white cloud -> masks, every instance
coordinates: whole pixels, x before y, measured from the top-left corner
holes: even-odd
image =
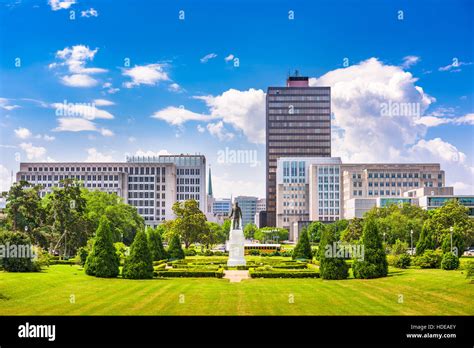
[[[184,108],[170,107],[165,108],[154,113],[152,117],[158,119],[163,120],[172,125],[178,126],[183,124],[188,121],[197,121],[208,122],[216,119],[220,119],[225,123],[230,125],[235,129],[243,132],[249,141],[253,143],[264,143],[265,139],[265,94],[262,90],[250,89],[246,91],[242,91],[231,89],[217,96],[198,96],[193,98],[204,101],[209,109],[208,114],[201,114],[193,112]],[[212,134],[216,135],[219,133],[215,132]],[[211,128],[215,129],[215,125]]]
[[[10,99],[4,98],[0,98],[0,108],[2,108],[6,110],[10,111],[17,108],[21,108],[20,107],[19,105],[10,105],[9,100]]]
[[[84,45],[76,45],[74,46],[65,48],[56,52],[56,57],[60,62],[55,62],[49,65],[50,69],[55,69],[62,66],[66,66],[70,75],[61,76],[60,80],[63,84],[72,87],[82,87],[82,88],[94,86],[98,84],[98,81],[90,76],[90,75],[108,72],[106,69],[91,67],[87,68],[86,63],[93,60],[99,48],[93,50]]]
[[[43,139],[46,141],[54,141],[55,139],[55,137],[54,136],[50,136],[45,134],[44,136],[43,134]]]
[[[94,17],[98,17],[98,13],[94,8],[90,8],[90,9],[83,11],[81,11],[81,17],[87,17],[85,18]]]
[[[73,132],[86,131],[98,131],[95,124],[89,120],[81,118],[65,117],[61,118],[58,118],[59,126],[52,131],[69,131]]]
[[[106,92],[109,94],[114,94],[121,90],[118,88],[114,88],[110,82],[105,82],[102,86],[103,89],[106,89]]]
[[[114,135],[114,133],[110,130],[105,128],[101,128],[100,131],[101,135],[109,137]]]
[[[470,113],[463,116],[456,118],[454,121],[455,124],[461,124],[474,125],[474,113]]]
[[[171,106],[164,109],[158,111],[154,113],[151,117],[157,119],[163,120],[172,125],[178,126],[183,124],[188,121],[208,121],[212,119],[209,115],[205,115],[193,112],[181,107],[175,107]]]
[[[197,129],[199,133],[204,133],[206,129],[206,128],[200,125],[197,125]]]
[[[265,180],[236,180],[232,178],[227,174],[221,175],[217,174],[213,168],[212,179],[213,186],[215,193],[221,197],[228,197],[239,195],[245,195],[250,196],[265,197]]]
[[[424,92],[422,88],[416,85],[417,80],[411,73],[404,71],[401,67],[385,65],[374,57],[348,68],[333,70],[318,78],[310,78],[310,86],[331,86],[332,109],[333,113],[332,156],[341,156],[344,162],[439,162],[442,168],[446,170],[447,184],[458,182],[470,182],[474,173],[466,158],[465,154],[452,145],[439,138],[425,140],[427,127],[446,123],[445,119],[424,114],[435,99]],[[381,107],[390,103],[416,105],[420,113],[408,113],[400,115],[383,114]],[[472,116],[468,114],[456,122],[471,122]],[[455,123],[457,118],[444,117]]]
[[[84,74],[74,74],[72,75],[68,75],[61,77],[60,81],[65,85],[71,87],[75,87],[84,88],[96,86],[98,83],[98,81],[88,75]]]
[[[17,137],[21,139],[26,139],[32,136],[32,134],[30,130],[26,128],[21,127],[19,128],[14,130],[16,137]]]
[[[209,53],[211,54],[208,54],[201,58],[200,61],[202,63],[206,63],[211,59],[213,59],[217,57],[217,54],[213,53]]]
[[[225,129],[223,121],[220,121],[216,123],[208,123],[207,128],[210,134],[217,137],[220,140],[227,141],[225,140],[230,140],[234,138],[234,134],[230,132],[229,132]]]
[[[182,87],[180,85],[176,83],[171,83],[168,88],[169,90],[173,92],[177,92],[178,93],[183,91]]]
[[[232,54],[230,54],[224,58],[225,62],[228,62],[233,60],[234,59],[234,55]]]
[[[48,3],[53,11],[55,11],[65,9],[69,9],[72,5],[76,3],[76,1],[74,0],[49,0]]]
[[[416,64],[421,60],[420,57],[411,55],[407,56],[406,55],[403,59],[402,67],[406,69]]]
[[[88,155],[84,162],[112,162],[113,160],[113,156],[111,155],[104,154],[100,152],[95,148],[89,148],[88,147],[87,152]]]
[[[135,156],[148,157],[156,157],[166,155],[171,155],[171,154],[168,150],[162,149],[158,151],[146,150],[147,151],[140,149],[139,150],[135,152]]]
[[[419,124],[423,124],[427,127],[434,127],[445,124],[466,125],[474,125],[474,113],[470,113],[463,116],[457,117],[445,117],[428,115],[426,116],[422,116],[419,120],[415,121]]]
[[[464,62],[460,61],[456,58],[454,58],[452,63],[448,65],[441,67],[438,68],[439,71],[445,71],[456,72],[460,72],[461,70],[461,66],[468,66],[473,64],[473,62]]]
[[[136,65],[135,67],[128,69],[123,69],[122,74],[131,78],[131,81],[123,83],[123,86],[127,88],[132,88],[138,86],[142,84],[144,85],[153,86],[162,81],[169,81],[169,77],[166,71],[164,70],[165,64],[155,63],[157,64],[152,64],[141,66]]]
[[[30,160],[43,158],[46,153],[46,149],[43,147],[36,147],[31,144],[33,143],[22,143],[19,145],[21,149],[25,151],[26,154],[28,159]]]
[[[94,102],[95,105],[100,106],[108,106],[115,105],[115,103],[111,101],[104,99],[95,99]]]

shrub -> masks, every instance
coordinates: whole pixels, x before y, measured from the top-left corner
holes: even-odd
[[[157,265],[153,267],[154,271],[160,271],[166,269],[166,265],[167,267],[166,263],[162,263],[162,264]]]
[[[77,252],[77,258],[79,262],[79,266],[80,264],[83,268],[85,264],[88,256],[89,255],[89,251],[84,247],[80,247]]]
[[[466,277],[467,279],[471,279],[474,278],[474,261],[470,260],[468,261],[467,261],[465,265],[466,273]]]
[[[150,229],[148,235],[148,244],[150,251],[153,262],[154,261],[164,260],[167,259],[167,254],[162,241],[161,235],[157,229]]]
[[[388,270],[388,265],[386,256],[375,220],[372,217],[366,220],[363,229],[363,233],[361,239],[362,244],[364,248],[364,260],[354,260],[352,265],[353,273],[355,278],[365,279],[383,277],[387,276]]]
[[[448,252],[443,255],[441,263],[441,268],[445,270],[454,270],[459,268],[459,258],[452,253]]]
[[[17,252],[21,252],[20,248],[28,252],[32,250],[32,246],[30,238],[25,234],[21,232],[17,232],[1,231],[0,236],[1,254],[6,254],[0,257],[0,267],[9,272],[35,272],[40,270],[39,265],[33,261],[32,257],[19,257],[22,255],[13,255],[11,246],[18,246],[15,250]],[[23,256],[31,256],[26,254]]]
[[[293,253],[293,251],[291,250],[284,250],[280,252],[281,256],[286,257],[292,257]]]
[[[395,243],[392,247],[391,253],[394,255],[401,255],[406,254],[406,253],[408,249],[408,244],[407,242],[403,242],[399,239],[397,239]]]
[[[410,266],[411,262],[411,257],[407,254],[403,254],[396,256],[396,258],[394,266],[398,268],[405,269]]]
[[[252,250],[249,250],[248,254],[252,256],[259,256],[260,254],[259,250],[255,249],[250,249]]]
[[[416,245],[416,255],[419,256],[424,254],[425,250],[431,250],[435,249],[435,244],[434,233],[435,233],[432,225],[429,220],[426,220],[423,225],[419,239]]]
[[[196,253],[195,249],[188,249],[190,248],[184,250],[185,257],[186,256],[195,256],[197,255],[197,251]]]
[[[336,238],[332,230],[327,229],[323,229],[321,233],[320,245],[318,251],[319,253],[320,271],[321,278],[334,280],[335,279],[346,279],[348,276],[348,267],[344,259],[337,257],[337,255],[333,255],[332,244],[336,242]]]
[[[303,229],[299,238],[297,244],[294,249],[292,257],[294,259],[307,259],[311,260],[313,255],[312,254],[311,246],[309,241],[309,237],[307,232],[306,229]]]
[[[168,255],[171,260],[184,259],[185,255],[181,245],[181,242],[179,237],[176,233],[171,239],[168,250]]]
[[[147,236],[143,230],[139,230],[136,235],[132,244],[130,248],[130,255],[126,258],[122,272],[122,277],[129,279],[149,279],[153,278],[153,262],[150,251],[148,245]]]
[[[164,270],[155,272],[156,277],[211,277],[222,278],[224,274],[222,268],[217,270],[197,269],[180,269]]]
[[[438,250],[434,251],[429,249],[426,249],[422,255],[415,257],[414,262],[415,265],[421,268],[427,269],[428,268],[440,268],[442,257],[441,252]]]
[[[310,270],[280,270],[276,271],[266,270],[261,270],[257,269],[250,269],[249,274],[251,278],[320,278],[320,273]]]
[[[116,277],[119,273],[119,258],[116,252],[116,250],[112,242],[112,238],[110,226],[110,222],[104,214],[100,220],[95,239],[93,243],[92,250],[88,256],[84,267],[86,274],[93,276],[107,278]]]

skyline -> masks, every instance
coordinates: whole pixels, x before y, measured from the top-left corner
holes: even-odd
[[[372,1],[356,5],[348,0],[336,8],[328,2],[304,2],[296,4],[286,1],[252,3],[244,0],[237,7],[209,1],[201,8],[191,1],[174,4],[142,1],[132,10],[122,1],[51,1],[1,1],[0,6],[1,26],[0,85],[0,178],[2,191],[18,167],[15,154],[19,153],[21,162],[52,160],[61,161],[105,160],[124,161],[127,155],[156,155],[160,153],[202,153],[212,168],[214,197],[246,195],[265,197],[265,96],[268,86],[283,86],[289,70],[298,69],[302,75],[309,76],[311,86],[330,86],[332,97],[332,157],[342,157],[343,162],[437,162],[446,172],[446,182],[459,194],[474,194],[473,87],[472,13],[473,4],[468,1],[439,2],[423,1],[414,4],[404,1],[388,4]],[[221,153],[228,151],[247,150],[253,157],[252,163],[235,164]],[[70,108],[63,102],[88,103],[73,117],[57,114]],[[408,115],[398,115],[392,105],[414,105]],[[22,21],[29,21],[37,30],[30,32],[22,30]],[[456,27],[436,25],[443,20],[457,23]],[[364,25],[366,16],[371,18],[371,27]],[[75,11],[75,20],[69,19],[71,9]],[[398,20],[400,9],[404,11],[402,20]],[[239,187],[230,192],[225,187]]]

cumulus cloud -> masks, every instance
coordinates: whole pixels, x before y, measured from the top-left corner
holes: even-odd
[[[472,165],[469,165],[465,154],[452,145],[439,138],[433,139],[425,139],[428,126],[433,126],[448,122],[442,117],[424,115],[435,99],[424,91],[422,87],[417,85],[417,79],[410,73],[397,66],[386,65],[374,57],[358,64],[342,69],[333,70],[318,78],[310,78],[310,86],[331,86],[331,92],[333,117],[332,152],[333,156],[340,156],[346,162],[439,162],[447,172],[447,183],[472,181]],[[469,114],[461,118],[454,118],[449,122],[470,123],[473,117]],[[388,107],[395,111],[394,106],[414,106],[403,110],[409,112],[382,112]]]
[[[103,93],[114,94],[121,90],[118,88],[114,88],[111,82],[105,82],[101,87],[107,91],[101,93]]]
[[[97,108],[94,104],[82,103],[54,103],[50,105],[55,109],[56,116],[76,116],[81,117],[88,120],[101,119],[114,119],[114,116],[110,112]],[[105,100],[100,100],[98,105],[100,104],[104,105]]]
[[[46,148],[33,146],[32,143],[22,143],[18,146],[26,153],[27,159],[32,160],[39,159],[43,158],[47,151]]]
[[[169,91],[180,93],[178,92],[183,92],[183,90],[181,86],[179,84],[175,83],[171,83],[168,88],[168,90],[171,90]]]
[[[91,67],[86,67],[86,63],[93,60],[99,48],[93,50],[84,45],[76,45],[74,46],[65,48],[56,52],[56,57],[58,61],[49,65],[49,69],[56,69],[60,67],[67,67],[67,72],[71,75],[65,75],[60,77],[60,80],[64,85],[72,87],[79,87],[83,88],[97,85],[98,81],[94,78],[89,75],[91,75],[108,72],[106,69]]]
[[[157,157],[165,155],[171,155],[171,154],[168,150],[164,149],[159,150],[157,151],[149,150],[145,150],[139,149],[139,150],[135,152],[134,156],[147,157]]]
[[[143,84],[144,85],[153,86],[157,84],[161,81],[170,81],[168,74],[165,70],[166,64],[161,64],[157,63],[155,64],[150,64],[141,66],[135,65],[135,67],[128,69],[123,69],[122,72],[123,75],[131,78],[131,81],[126,82],[122,85],[127,88],[132,88]]]
[[[403,59],[402,67],[406,69],[416,64],[421,60],[420,57],[411,55],[407,56],[406,55]]]
[[[211,135],[215,136],[220,140],[231,140],[234,138],[234,134],[230,132],[229,132],[225,129],[223,121],[221,121],[214,123],[210,123],[207,125],[207,129]]]
[[[416,122],[419,124],[423,124],[427,127],[434,127],[445,124],[466,125],[474,125],[474,113],[470,113],[463,116],[457,117],[447,117],[435,116],[429,115],[420,117]]]
[[[53,11],[56,11],[65,9],[69,9],[72,5],[76,4],[76,1],[74,0],[49,0],[48,3]]]
[[[113,156],[99,152],[96,148],[88,148],[87,151],[87,156],[85,160],[85,162],[112,162],[113,160]]]
[[[17,137],[21,139],[26,139],[32,136],[32,134],[30,130],[26,128],[21,127],[19,128],[14,130],[16,137]]]
[[[217,57],[217,54],[213,53],[209,53],[211,54],[208,54],[201,58],[200,61],[202,63],[206,63],[210,60]]]
[[[219,122],[207,128],[212,130],[212,134],[216,136],[222,135],[225,133],[219,133],[216,129],[223,129],[225,123],[244,133],[248,140],[253,143],[264,143],[265,139],[265,94],[262,90],[250,89],[246,91],[242,91],[231,89],[217,96],[197,96],[193,98],[204,101],[209,109],[207,113],[203,114],[193,112],[182,107],[167,107],[154,113],[152,117],[158,119],[163,120],[172,125],[178,126],[190,121],[196,121],[209,122],[213,120],[222,120],[222,126]],[[230,133],[226,131],[223,139],[228,139]]]

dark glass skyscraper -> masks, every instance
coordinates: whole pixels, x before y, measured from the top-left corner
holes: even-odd
[[[276,226],[276,173],[277,159],[282,156],[289,157],[331,157],[331,102],[330,87],[309,87],[309,77],[298,76],[296,72],[294,76],[288,77],[286,87],[268,87],[266,99],[266,164],[267,226]]]

